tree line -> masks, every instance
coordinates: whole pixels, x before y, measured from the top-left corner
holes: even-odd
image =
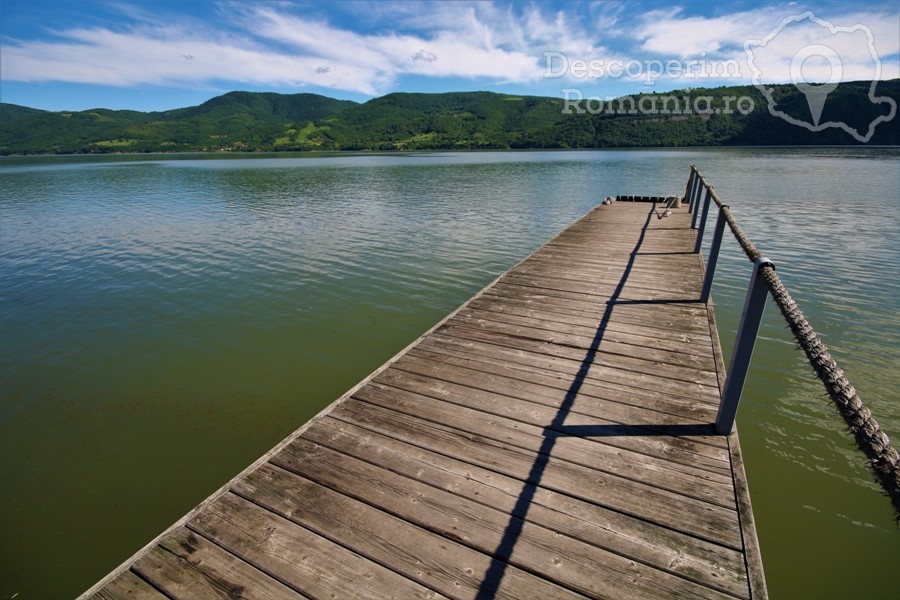
[[[509,95],[487,92],[463,92],[436,94],[394,93],[359,104],[312,94],[233,92],[214,98],[198,106],[162,112],[146,112],[101,109],[67,112],[53,112],[0,103],[0,154],[147,152],[307,151],[408,151],[412,150],[598,148],[755,145],[840,145],[861,143],[838,126],[815,132],[788,121],[813,123],[807,98],[793,85],[773,85],[768,98],[753,86],[700,88],[608,99],[584,96],[570,89],[560,98]],[[900,104],[900,80],[877,82],[876,103],[870,98],[871,82],[842,83],[829,95],[818,123],[841,123],[863,135],[877,122],[868,144],[900,145],[900,119],[890,118],[890,100]]]

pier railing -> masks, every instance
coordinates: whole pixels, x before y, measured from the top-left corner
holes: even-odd
[[[738,225],[728,206],[724,204],[697,168],[692,164],[684,196],[692,216],[692,227],[697,230],[695,253],[700,251],[706,222],[712,203],[718,208],[718,214],[706,266],[704,283],[701,293],[701,302],[708,301],[726,224],[751,263],[753,268],[715,425],[718,433],[727,434],[732,430],[758,332],[767,296],[771,295],[795,338],[853,436],[858,446],[866,455],[875,478],[890,497],[896,516],[900,520],[900,456],[872,414],[804,316],[776,273],[775,265],[761,253]]]

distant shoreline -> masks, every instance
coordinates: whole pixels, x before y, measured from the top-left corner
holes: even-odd
[[[489,92],[462,92],[435,94],[393,93],[361,104],[310,94],[230,92],[193,107],[153,113],[99,109],[76,112],[52,112],[0,103],[0,155],[76,155],[197,153],[225,155],[236,153],[465,151],[516,150],[597,150],[639,148],[900,145],[900,119],[895,118],[900,98],[900,79],[877,82],[878,98],[868,94],[873,82],[847,82],[831,93],[817,124],[813,126],[807,98],[794,85],[774,85],[771,92],[777,103],[752,85],[641,94],[605,102],[619,109],[601,111],[590,97],[572,111],[573,100],[534,96],[513,96]],[[730,110],[736,97],[744,100],[743,110]],[[686,99],[692,99],[689,110],[682,108]]]
[[[900,145],[900,119],[895,118],[900,98],[899,79],[877,82],[879,97],[870,97],[871,82],[847,82],[831,93],[816,126],[812,124],[808,98],[793,85],[773,85],[768,97],[754,86],[700,88],[662,93],[646,93],[603,102],[618,107],[616,111],[600,111],[593,96],[579,102],[539,96],[514,96],[489,92],[461,92],[438,94],[394,93],[361,104],[312,94],[279,94],[268,92],[229,92],[196,106],[154,113],[98,109],[76,112],[52,112],[0,103],[0,155],[234,154],[301,152],[308,153],[529,150],[602,150],[636,148],[712,148],[716,147]],[[670,104],[692,100],[687,113]],[[742,110],[734,110],[735,97],[743,100]]]
[[[96,158],[109,157],[138,158],[169,158],[176,157],[214,159],[219,158],[272,158],[348,156],[392,156],[438,154],[465,153],[537,153],[541,152],[568,153],[656,151],[664,150],[679,151],[701,150],[758,149],[894,149],[900,150],[900,144],[828,144],[811,145],[680,146],[662,146],[599,148],[539,148],[517,149],[444,149],[412,150],[385,150],[371,151],[367,150],[291,151],[232,151],[148,152],[89,153],[25,154],[14,154],[0,155],[0,162],[10,159],[47,158]]]

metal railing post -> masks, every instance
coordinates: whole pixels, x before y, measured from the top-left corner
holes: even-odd
[[[715,271],[727,220],[722,208],[728,208],[728,205],[722,205],[719,211],[705,271],[705,276],[700,298],[701,303],[707,303],[711,292]]]
[[[699,254],[701,246],[707,220],[710,205],[712,198],[712,188],[707,186],[707,191],[703,207],[702,215],[697,227],[695,227],[698,231],[696,238],[694,252]],[[696,212],[695,214],[695,220],[696,218]]]
[[[695,174],[695,182],[694,187],[692,190],[690,203],[691,205],[691,212],[695,214],[697,210],[697,205],[703,186],[703,181],[698,170]]]
[[[763,279],[758,273],[763,265],[775,266],[768,258],[762,257],[754,261],[754,266],[736,339],[734,349],[726,378],[725,386],[715,422],[716,433],[728,435],[732,431],[756,340],[760,325],[768,289]]]
[[[714,426],[717,433],[728,435],[733,429],[739,404],[748,372],[765,305],[765,300],[769,292],[795,338],[854,437],[857,445],[867,457],[872,473],[890,498],[895,510],[897,519],[900,520],[900,455],[879,425],[810,325],[780,280],[770,260],[760,256],[760,252],[735,222],[727,205],[723,204],[695,166],[691,165],[687,194],[690,212],[696,217],[699,199],[703,189],[707,187],[707,203],[711,197],[720,208],[705,274],[700,300],[711,310],[708,303],[725,226],[728,225],[747,257],[755,262],[728,372]],[[707,214],[703,213],[704,228]],[[767,265],[771,270],[762,271]]]
[[[695,184],[695,168],[692,164],[690,174],[686,185],[685,192],[683,197],[685,202],[688,206],[688,212],[690,212],[692,207],[691,208],[690,199],[693,192],[693,188]]]
[[[691,229],[696,229],[697,227],[696,222],[697,224],[697,219],[699,212],[697,209],[697,205],[699,202],[699,194],[696,200],[692,200],[692,204],[693,210],[691,211],[692,215],[691,224]],[[701,185],[701,194],[702,192],[702,183]]]

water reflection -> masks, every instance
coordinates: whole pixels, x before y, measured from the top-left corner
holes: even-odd
[[[682,192],[690,163],[697,164],[767,256],[888,432],[899,436],[900,291],[899,150],[852,148],[438,154],[290,157],[128,157],[0,160],[0,378],[4,382],[0,419],[0,523],[0,596],[71,597],[96,580],[273,444],[502,272],[609,195]],[[769,306],[738,419],[772,596],[848,597],[847,563],[877,591],[897,589],[893,566],[900,542],[888,505],[871,482],[863,462],[775,310]],[[751,267],[733,242],[725,245],[712,294],[727,360]],[[839,543],[845,549],[839,566],[827,551]],[[47,565],[57,565],[53,579],[42,576]]]

